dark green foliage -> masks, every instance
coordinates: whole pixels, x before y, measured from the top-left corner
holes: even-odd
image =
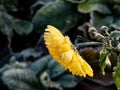
[[[74,76],[69,74],[66,74],[62,76],[58,78],[57,78],[56,82],[61,84],[63,87],[70,88],[75,87],[77,85],[77,81],[76,81]]]
[[[14,24],[14,23],[11,16],[6,13],[4,13],[0,12],[1,13],[0,18],[0,31],[6,35],[8,36],[12,36],[13,33],[12,32]]]
[[[99,48],[99,65],[101,69],[102,74],[105,74],[106,66],[112,67],[112,62],[116,60],[111,61],[110,56],[113,53],[115,53],[119,56],[120,50],[120,0],[0,0],[0,35],[4,35],[7,39],[5,42],[3,38],[1,38],[0,49],[0,56],[2,52],[2,56],[0,58],[0,64],[6,64],[0,68],[0,84],[9,89],[6,90],[49,90],[49,88],[61,90],[65,88],[74,88],[78,83],[81,78],[76,81],[76,77],[70,73],[50,56],[51,55],[46,55],[46,49],[42,38],[35,40],[39,42],[36,42],[32,47],[28,43],[24,45],[28,46],[28,48],[24,48],[19,52],[14,52],[13,48],[14,48],[13,42],[14,38],[23,37],[27,37],[30,39],[40,35],[41,38],[43,33],[47,25],[52,25],[61,30],[66,30],[66,32],[70,30],[71,36],[75,37],[76,42],[78,38],[77,35],[81,36],[84,40],[89,42],[85,42],[75,43],[78,48],[90,46]],[[118,56],[117,64],[114,68],[113,76],[115,81],[116,86],[120,89],[120,71],[119,58]],[[86,22],[90,24],[86,27],[85,25],[81,30],[81,24],[87,23]],[[94,26],[98,29],[91,29],[94,31],[89,31],[91,26]],[[17,42],[18,48],[21,47]],[[8,45],[2,45],[3,42]],[[91,51],[92,58],[94,56]],[[5,54],[7,50],[9,53]],[[108,26],[106,29],[104,27]],[[21,40],[27,42],[23,39]],[[70,39],[73,40],[73,38]],[[19,38],[18,41],[19,43]]]
[[[113,16],[109,15],[107,15],[107,16],[98,12],[91,12],[90,17],[91,15],[91,19],[90,23],[98,29],[102,26],[105,25],[106,26],[110,26],[108,25],[112,24],[113,20]]]
[[[48,64],[52,59],[53,58],[49,55],[47,56],[46,56],[42,58],[41,58],[35,62],[31,64],[30,68],[34,73],[38,74],[39,72],[39,74],[43,72],[45,70],[46,70]]]
[[[107,3],[105,2],[110,3],[108,2],[112,0],[105,0],[107,1],[101,0],[85,0],[80,2],[79,1],[78,7],[78,11],[85,13],[89,13],[93,11],[97,11],[104,14],[110,14],[111,12],[107,6],[103,4]]]
[[[66,71],[63,67],[54,60],[53,59],[49,54],[48,56],[44,56],[44,57],[38,60],[30,65],[27,65],[29,64],[24,62],[24,63],[16,61],[16,58],[11,56],[10,63],[6,65],[2,68],[1,67],[0,72],[2,80],[7,87],[11,90],[43,90],[49,88],[55,88],[61,90],[62,90],[63,87],[69,88],[71,87],[75,87],[78,82],[77,80],[76,82],[76,78],[67,72]],[[52,80],[53,79],[55,80]]]
[[[76,9],[75,5],[74,5],[70,3],[65,0],[56,0],[55,2],[49,3],[44,6],[37,11],[33,19],[33,23],[35,27],[36,30],[40,32],[43,32],[44,30],[48,24],[51,25],[52,25],[59,28],[60,30],[67,29],[68,29],[73,26],[77,23],[79,18],[78,17],[78,13]]]
[[[110,27],[115,29],[120,30],[120,26],[119,28],[120,24],[120,20],[116,20],[116,22],[110,25]]]
[[[16,7],[20,7],[18,5],[18,0],[1,0],[0,2],[3,6],[4,4],[5,9],[8,11],[17,11],[19,9]]]
[[[78,3],[78,11],[84,13],[88,13],[92,16],[90,16],[91,24],[97,28],[98,29],[103,25],[109,26],[113,26],[114,24],[118,24],[115,22],[118,22],[120,18],[119,19],[120,11],[120,5],[119,0],[84,0]],[[118,26],[114,28],[119,28],[119,26]]]
[[[16,32],[20,35],[26,34],[26,35],[30,33],[31,33],[32,29],[33,31],[33,27],[32,23],[31,23],[27,21],[19,21],[15,23],[14,28]]]
[[[44,5],[49,3],[52,2],[57,1],[55,0],[38,0],[34,3],[36,4],[33,4],[32,8],[34,8],[40,5]]]
[[[19,55],[22,55],[24,60],[27,60],[30,56],[31,58],[31,56],[35,58],[40,56],[42,52],[38,52],[33,48],[27,48],[29,49],[25,49],[19,53],[21,54]]]
[[[32,23],[31,23],[28,21],[22,20],[24,21],[19,20],[17,21],[13,20],[13,17],[8,14],[4,12],[2,12],[4,13],[0,12],[0,31],[4,34],[8,36],[13,36],[13,30],[15,30],[15,32],[21,35],[26,34],[26,35],[30,33],[33,29],[33,27]]]
[[[50,85],[50,88],[52,84],[52,87],[56,87],[54,86],[58,85],[58,89],[60,84],[62,87],[74,87],[77,83],[77,81],[75,81],[75,77],[69,74],[65,74],[66,71],[65,68],[62,67],[59,63],[54,60],[53,59],[52,57],[48,55],[49,56],[46,56],[42,58],[41,59],[36,61],[36,62],[31,65],[30,69],[36,73],[37,75],[38,73],[38,77],[40,75],[42,81],[41,81],[44,85],[49,87]],[[50,78],[55,79],[55,82],[51,81]],[[46,77],[50,79],[48,80],[44,79],[47,78]],[[58,84],[55,84],[56,81]],[[44,72],[45,71],[47,72]],[[49,83],[51,84],[48,84]]]
[[[26,8],[22,8],[19,4],[19,0],[4,0],[0,2],[0,7],[1,5],[0,10],[0,31],[4,34],[11,37],[12,35],[13,37],[13,30],[15,30],[15,32],[21,35],[26,34],[26,35],[30,33],[31,33],[32,29],[33,31],[33,26],[31,22],[27,20],[21,20],[20,18],[14,17],[15,16],[8,13],[14,13],[18,12],[23,9],[23,10]]]
[[[48,71],[50,75],[51,78],[56,78],[61,75],[66,71],[64,67],[62,67],[59,63],[54,60],[51,60],[48,65],[49,71]]]

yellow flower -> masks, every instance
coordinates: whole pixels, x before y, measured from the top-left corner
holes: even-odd
[[[45,30],[44,37],[44,38],[47,49],[48,47],[49,52],[54,59],[60,63],[60,64],[71,72],[72,72],[73,75],[79,75],[85,77],[87,76],[85,75],[91,76],[92,78],[93,74],[93,71],[91,67],[89,65],[78,53],[73,46],[68,36],[66,36],[64,37],[58,29],[50,25],[49,24]]]

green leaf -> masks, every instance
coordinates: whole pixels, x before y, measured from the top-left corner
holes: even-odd
[[[56,82],[59,83],[61,83],[59,84],[66,88],[72,88],[76,86],[78,82],[76,81],[74,76],[69,74],[64,74],[64,75],[58,78],[57,78]]]
[[[41,83],[42,83],[44,87],[56,88],[58,90],[63,90],[63,89],[60,85],[60,84],[51,80],[49,74],[47,72],[43,72],[40,76]]]
[[[9,11],[13,11],[11,12],[17,11],[18,4],[18,0],[4,0],[2,3],[8,12]]]
[[[114,80],[116,85],[118,89],[119,90],[120,90],[120,57],[119,56],[117,62],[117,66],[116,66],[112,69],[114,70],[113,75]]]
[[[66,0],[72,3],[77,3],[77,4],[81,2],[84,2],[86,0]]]
[[[117,19],[117,21],[111,24],[110,27],[116,29],[116,30],[120,30],[120,19]]]
[[[120,0],[114,0],[115,3],[120,4]]]
[[[91,14],[91,18],[90,23],[95,27],[98,29],[102,26],[109,26],[113,21],[113,17],[110,15],[104,15],[100,13],[96,12],[92,12]]]
[[[49,74],[51,78],[55,78],[59,76],[65,72],[66,71],[64,67],[61,66],[58,62],[53,59],[49,62],[48,66],[49,72]]]
[[[10,56],[9,63],[10,64],[6,64],[1,68],[0,69],[0,74],[1,74],[6,71],[12,69],[16,69],[14,68],[19,69],[23,69],[27,67],[27,64],[24,62],[18,62],[15,57],[16,56],[12,56],[11,58]]]
[[[47,69],[47,68],[49,61],[53,58],[49,55],[46,55],[48,56],[45,56],[39,59],[33,63],[31,64],[30,68],[33,72],[37,73],[41,73],[43,70]]]
[[[105,75],[105,71],[104,70],[106,66],[106,59],[109,59],[107,58],[109,53],[106,49],[104,49],[100,51],[100,66],[102,74]]]
[[[0,5],[0,13],[6,11],[3,5]],[[0,1],[0,3],[1,3],[1,2]]]
[[[120,74],[119,76],[120,72],[120,68],[118,68],[113,72],[113,76],[115,83],[116,87],[117,85],[118,90],[120,90]]]
[[[36,78],[34,73],[31,71],[27,69],[22,70],[24,69],[11,69],[6,71],[5,71],[2,76],[2,78],[3,82],[7,85],[9,89],[14,90],[39,90],[40,89],[38,85],[38,82]]]
[[[38,9],[45,5],[49,3],[55,2],[57,0],[37,0],[31,7],[31,9]]]
[[[120,39],[120,31],[119,30],[115,30],[111,32],[109,38],[110,41],[111,39],[111,46],[114,47],[115,52],[116,51],[119,51],[119,47]]]
[[[23,21],[19,21],[14,24],[14,30],[20,35],[26,34],[27,35],[31,33],[33,29],[33,24],[28,21],[22,20]]]
[[[7,65],[11,68],[8,69],[16,68],[17,70],[17,68],[22,69],[27,67],[27,63],[23,62],[18,62],[16,58],[14,57],[16,56],[12,56],[9,60],[9,64]]]
[[[55,0],[37,0],[37,2],[33,5],[34,7],[38,5],[44,5],[49,3],[52,2],[57,1]]]
[[[25,60],[31,56],[36,57],[37,57],[41,55],[41,52],[34,51],[36,50],[32,48],[27,48],[29,49],[25,49],[19,53],[21,54],[19,55],[22,55],[24,59]]]
[[[120,14],[120,3],[118,6],[116,3],[113,9],[114,15],[116,20],[118,20],[117,17],[120,18],[119,16]]]
[[[52,25],[60,29],[61,30],[70,28],[74,26],[78,21],[78,13],[75,6],[69,2],[68,2],[65,0],[58,0],[52,3],[49,3],[37,11],[32,21],[35,27],[35,29],[41,33],[44,32],[44,28],[45,29],[47,25]]]
[[[115,41],[119,40],[120,32],[119,30],[115,30],[111,32],[109,38],[110,40]]]
[[[14,23],[12,17],[6,13],[2,13],[4,12],[0,13],[1,14],[0,19],[0,31],[4,34],[8,36],[12,36],[13,32],[13,25]]]
[[[5,0],[0,0],[0,3],[3,3],[4,1]]]
[[[89,13],[93,11],[97,11],[104,14],[110,14],[111,12],[107,6],[103,4],[98,0],[85,0],[81,2],[80,2],[78,6],[78,11],[81,12],[85,13]]]

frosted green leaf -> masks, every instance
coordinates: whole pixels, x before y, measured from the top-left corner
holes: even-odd
[[[74,76],[69,74],[66,74],[62,76],[58,78],[57,78],[56,82],[60,83],[61,86],[62,84],[62,86],[67,88],[71,88],[76,86],[78,82],[76,81]]]
[[[117,21],[111,24],[110,27],[111,27],[117,30],[120,30],[120,19],[117,19]]]
[[[41,52],[34,51],[36,50],[32,48],[27,48],[29,49],[25,49],[19,53],[21,54],[19,55],[22,55],[24,59],[25,60],[31,56],[33,57],[37,57],[41,55]]]
[[[84,2],[86,0],[66,0],[72,3],[77,3]]]
[[[60,65],[57,61],[53,60],[51,60],[48,65],[49,70],[49,74],[51,78],[55,78],[59,76],[65,72],[66,71],[65,68]]]
[[[32,5],[32,8],[37,7],[39,5],[44,5],[49,3],[52,2],[57,1],[55,0],[38,0],[35,2],[36,3]]]
[[[45,56],[37,60],[33,63],[31,64],[30,69],[36,73],[40,73],[44,70],[47,69],[48,64],[49,62],[52,58],[50,55],[46,55],[48,56]]]
[[[49,74],[47,72],[43,72],[40,77],[41,82],[43,85],[43,86],[57,89],[58,90],[63,90],[63,89],[60,84],[51,80]]]
[[[11,69],[6,71],[2,74],[2,79],[4,83],[8,86],[9,89],[14,90],[39,90],[40,89],[38,85],[38,82],[36,78],[34,73],[31,71],[27,69],[22,70],[24,69]]]
[[[8,36],[12,36],[13,32],[12,29],[13,31],[13,25],[14,23],[11,16],[6,13],[0,13],[1,14],[0,19],[0,31],[4,34]]]
[[[32,21],[34,25],[35,29],[41,33],[42,33],[48,24],[51,25],[52,25],[59,28],[60,30],[67,29],[75,25],[78,21],[78,13],[75,6],[71,3],[66,1],[67,0],[57,0],[57,1],[50,3],[49,3],[45,5],[36,12],[35,16],[34,16]]]
[[[84,13],[88,13],[93,11],[97,11],[104,14],[109,14],[112,12],[110,10],[106,5],[102,4],[103,2],[99,0],[86,0],[84,1],[79,3],[78,7],[78,11]]]
[[[98,29],[102,26],[109,26],[113,21],[113,16],[109,15],[104,15],[97,12],[92,12],[91,14],[91,18],[90,23]]]

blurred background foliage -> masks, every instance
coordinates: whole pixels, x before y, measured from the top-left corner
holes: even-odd
[[[101,26],[105,25],[105,26],[109,27],[109,32],[116,30],[120,31],[120,0],[0,0],[0,58],[0,85],[1,89],[6,90],[51,90],[55,89],[62,90],[80,90],[78,89],[85,90],[117,90],[112,76],[113,68],[105,68],[106,74],[103,76],[100,72],[99,62],[101,47],[101,45],[93,44],[84,44],[87,42],[96,41],[96,39],[91,37],[88,31],[90,26],[94,26],[98,32],[101,32]],[[80,54],[92,67],[94,71],[94,77],[92,78],[87,77],[87,78],[78,77],[74,76],[62,67],[49,55],[47,50],[45,47],[43,39],[43,34],[44,30],[48,24],[56,27],[61,30],[64,34],[70,36],[71,40],[75,45],[80,42],[84,42],[77,48]],[[113,53],[109,56],[113,67],[116,65],[117,55],[118,52],[111,52]],[[113,71],[117,72],[118,68]],[[103,67],[104,69],[104,64]],[[114,74],[117,75],[119,74]]]

